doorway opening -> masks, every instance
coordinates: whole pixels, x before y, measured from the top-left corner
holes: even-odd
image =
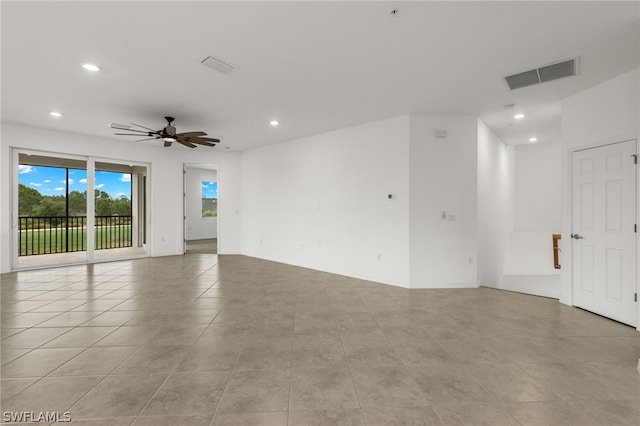
[[[219,226],[218,213],[218,174],[214,165],[185,165],[184,170],[184,252],[188,254],[218,254],[218,230]]]

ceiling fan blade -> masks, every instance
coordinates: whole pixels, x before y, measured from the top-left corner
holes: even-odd
[[[133,129],[121,129],[119,130],[124,130],[130,132],[134,132],[148,134],[149,132],[141,130]]]
[[[204,136],[208,135],[204,132],[202,131],[193,131],[195,132],[191,132],[179,133],[175,136],[192,137]]]
[[[164,147],[169,147],[173,144],[172,143],[171,141],[164,141]]]
[[[109,123],[109,127],[120,130],[130,130],[131,128],[131,126],[112,122],[113,123]]]
[[[140,127],[148,130],[152,132],[157,132],[157,130],[154,130],[141,125],[135,123],[131,123],[132,125]]]
[[[202,141],[197,139],[190,139],[189,142],[191,143],[203,145],[208,146],[215,146],[215,143],[210,142],[206,141]]]
[[[113,135],[119,135],[134,136],[138,136],[136,137],[142,136],[142,134],[130,133],[116,133]],[[149,132],[140,132],[147,135],[150,135]]]
[[[189,142],[181,138],[182,139],[177,139],[177,142],[188,147],[192,148],[196,148],[196,145]]]
[[[184,137],[184,135],[178,135],[177,137],[178,141],[187,142],[187,143],[204,145],[209,146],[215,146],[214,142],[207,140],[205,140],[209,138],[193,137]]]
[[[200,137],[196,138],[193,139],[199,139],[197,140],[205,141],[215,143],[219,143],[220,141],[219,139],[213,138],[209,138]]]
[[[157,137],[152,137],[139,140],[134,141],[136,142],[140,142],[144,141],[151,140],[159,139],[161,137],[155,136]]]

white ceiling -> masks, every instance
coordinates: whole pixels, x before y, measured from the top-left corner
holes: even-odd
[[[113,138],[108,122],[136,123],[157,129],[164,127],[164,115],[173,115],[179,132],[201,130],[223,140],[221,146],[241,150],[403,114],[474,114],[484,120],[506,143],[520,144],[535,134],[543,141],[556,139],[560,131],[560,99],[638,67],[640,2],[629,2],[231,2],[2,2],[2,121]],[[510,92],[502,77],[577,56],[581,58],[580,75]],[[224,75],[203,66],[198,61],[209,54],[238,66],[238,71]],[[80,67],[87,62],[98,64],[103,70],[92,75]],[[511,115],[520,110],[528,116],[516,124]],[[63,119],[49,117],[50,110],[62,111]],[[268,126],[271,119],[281,120],[278,129]],[[513,111],[504,111],[504,104],[517,104]]]

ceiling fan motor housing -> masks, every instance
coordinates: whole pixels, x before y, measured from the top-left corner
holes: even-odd
[[[170,124],[166,126],[164,130],[167,135],[171,136],[175,136],[176,134],[176,128]]]

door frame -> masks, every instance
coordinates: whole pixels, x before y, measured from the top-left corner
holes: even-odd
[[[183,227],[182,225],[182,243],[183,241],[182,253],[186,255],[187,249],[186,245],[187,225],[187,183],[186,174],[188,168],[192,168],[216,171],[216,180],[218,183],[218,199],[217,203],[218,209],[218,214],[216,218],[217,254],[221,253],[222,244],[221,231],[220,198],[220,169],[217,163],[212,163],[182,162],[182,190],[183,194],[182,201]]]
[[[565,158],[563,162],[566,167],[565,173],[563,175],[563,187],[566,195],[564,205],[564,224],[563,228],[564,240],[568,242],[563,245],[561,254],[563,259],[561,263],[567,267],[562,268],[563,274],[563,289],[560,301],[570,306],[574,306],[573,299],[573,244],[568,237],[571,233],[573,228],[573,187],[572,183],[573,167],[572,163],[573,155],[576,152],[592,149],[629,141],[634,141],[636,146],[636,152],[639,152],[639,139],[637,135],[628,135],[609,139],[597,142],[573,146],[566,149],[564,153]],[[635,236],[636,266],[636,275],[635,279],[636,289],[636,293],[640,293],[640,273],[639,269],[640,261],[639,232]],[[636,193],[635,220],[636,224],[640,225],[639,218],[640,194],[640,174],[636,167]],[[640,300],[636,304],[636,330],[640,331]],[[640,163],[636,166],[640,167]]]

